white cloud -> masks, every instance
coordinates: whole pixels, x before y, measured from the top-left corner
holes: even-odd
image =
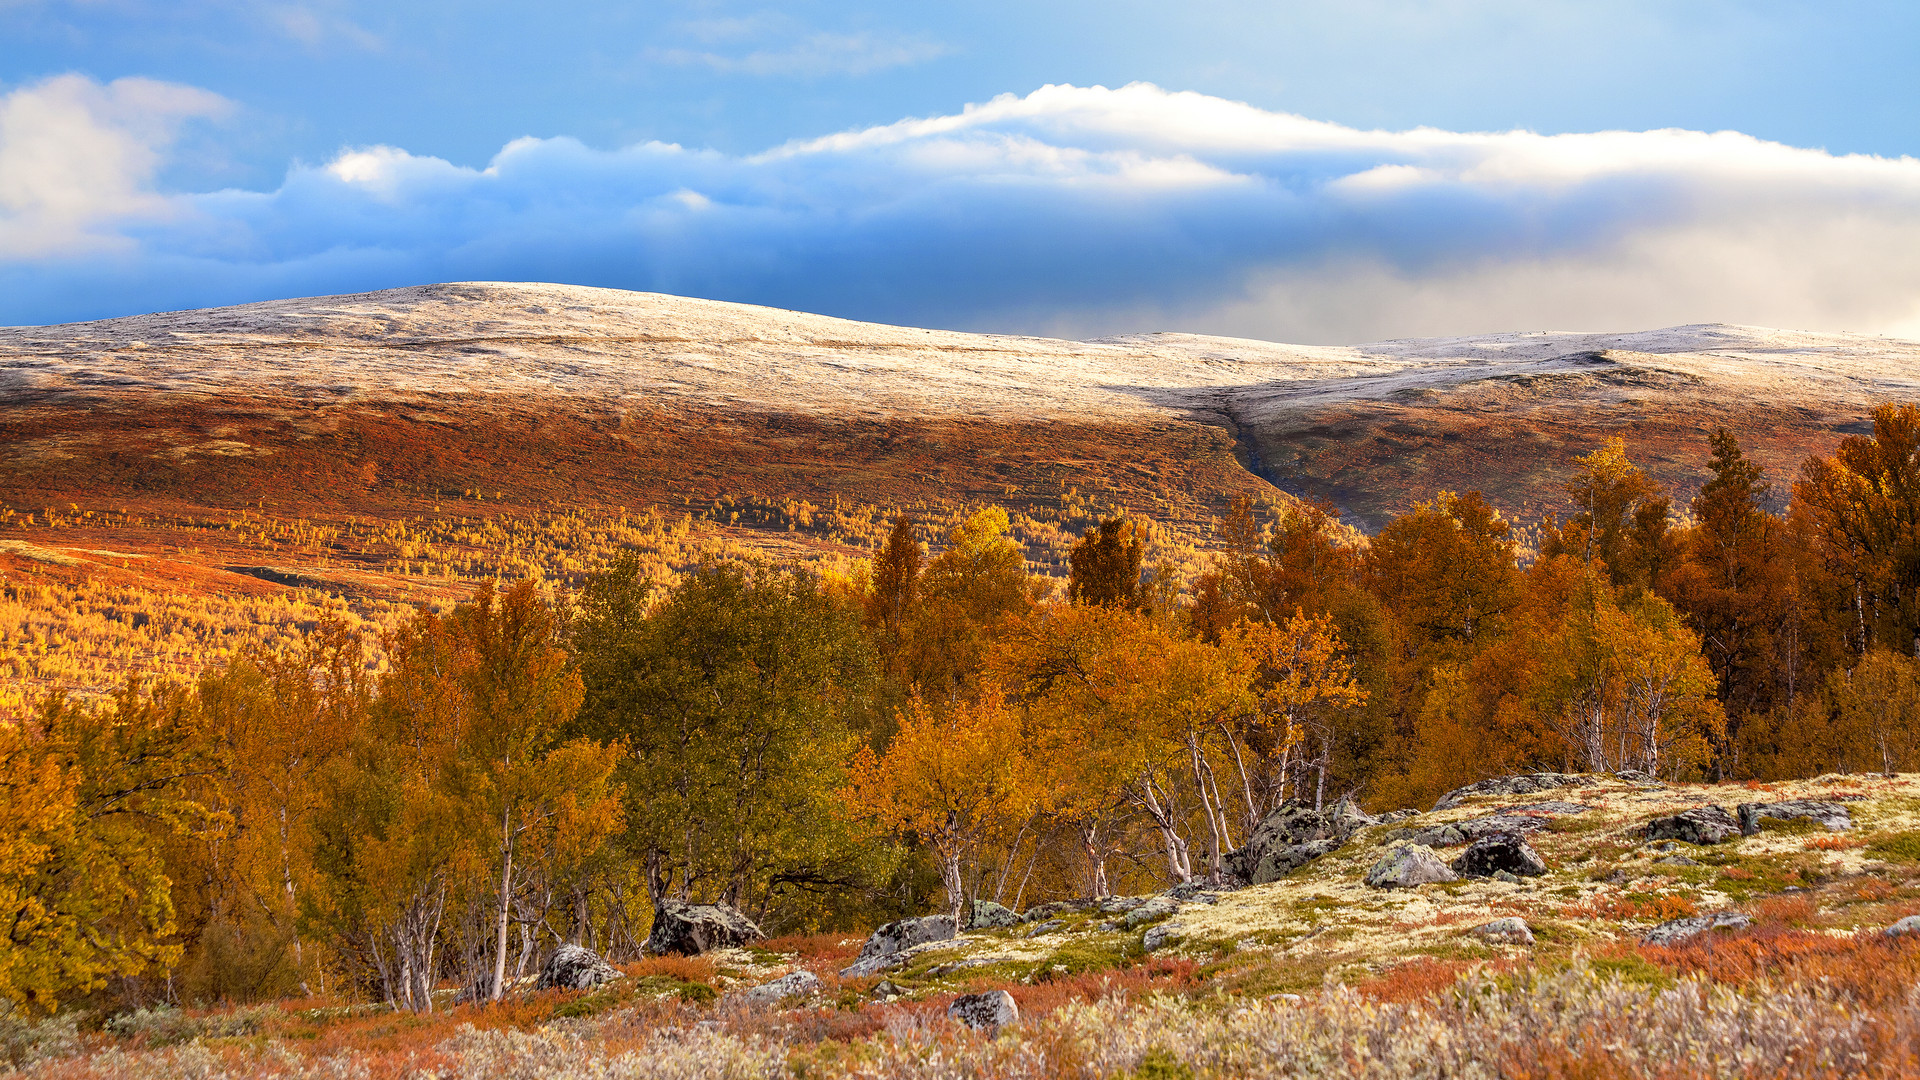
[[[177,207],[150,187],[181,121],[224,113],[228,104],[216,94],[194,88],[139,78],[121,79],[103,86],[78,75],[63,75],[0,96],[0,259],[15,259],[126,245],[114,229],[137,221],[166,219]]]
[[[796,142],[745,158],[657,143],[600,151],[568,138],[515,140],[479,170],[385,146],[350,150],[324,166],[295,168],[278,190],[161,198],[146,184],[161,146],[92,111],[68,148],[62,124],[37,129],[55,145],[17,160],[82,160],[94,143],[147,149],[84,212],[16,211],[17,233],[66,239],[0,247],[0,320],[30,320],[456,279],[544,279],[712,296],[898,322],[1086,334],[1172,328],[1311,342],[1516,328],[1619,329],[1708,321],[1914,334],[1920,322],[1920,160],[1828,155],[1727,132],[1475,133],[1359,130],[1139,84],[1118,89],[1051,86],[941,115]],[[111,259],[34,257],[117,236],[136,247]],[[714,26],[703,41],[752,40],[764,27]],[[114,90],[80,82],[43,98],[82,100]]]

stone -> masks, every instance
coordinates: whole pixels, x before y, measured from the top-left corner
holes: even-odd
[[[1489,779],[1455,789],[1442,795],[1433,807],[1435,812],[1455,808],[1470,797],[1497,795],[1507,796],[1527,794],[1586,783],[1591,779],[1581,774],[1539,773],[1513,775]]]
[[[974,929],[996,929],[1017,925],[1020,921],[1020,916],[1014,911],[995,902],[975,899],[972,903],[968,919],[968,927]]]
[[[1716,844],[1739,832],[1739,823],[1728,811],[1718,805],[1707,805],[1689,809],[1674,815],[1655,819],[1647,824],[1646,833],[1648,840],[1673,839],[1696,845]]]
[[[1522,884],[1524,879],[1517,875],[1509,871],[1502,869],[1494,872],[1491,876],[1491,880],[1509,884],[1517,885]]]
[[[1170,897],[1160,896],[1151,899],[1130,911],[1120,920],[1121,928],[1128,930],[1172,916],[1180,910],[1180,903]]]
[[[536,989],[562,989],[585,990],[622,977],[621,973],[592,951],[579,945],[563,944],[547,957],[541,968],[536,981]]]
[[[1508,944],[1533,945],[1535,940],[1528,925],[1523,918],[1516,917],[1503,917],[1481,925],[1470,931],[1474,936],[1490,942]]]
[[[839,973],[844,977],[855,977],[874,974],[894,966],[899,955],[906,950],[926,943],[950,940],[956,936],[953,918],[948,915],[934,915],[899,920],[881,926],[870,936],[853,963]]]
[[[1098,904],[1098,910],[1106,914],[1122,914],[1142,905],[1148,902],[1149,897],[1139,896],[1112,896],[1102,899]]]
[[[1420,815],[1420,811],[1408,808],[1404,808],[1385,813],[1379,816],[1378,821],[1382,824],[1394,824]]]
[[[1520,834],[1541,831],[1547,827],[1547,818],[1540,816],[1502,813],[1455,823],[1432,826],[1422,829],[1405,828],[1391,831],[1383,838],[1389,840],[1404,839],[1412,843],[1435,848],[1457,846],[1470,843],[1489,836],[1504,834]]]
[[[1556,816],[1574,815],[1589,812],[1594,808],[1585,804],[1561,800],[1547,800],[1539,802],[1502,807],[1497,813],[1504,815],[1513,814]]]
[[[1816,821],[1830,831],[1844,831],[1852,828],[1851,814],[1847,807],[1836,802],[1809,800],[1789,800],[1776,803],[1752,803],[1740,804],[1737,809],[1740,830],[1743,835],[1752,836],[1760,832],[1762,818],[1783,820],[1804,819]]]
[[[1920,915],[1906,916],[1880,931],[1884,936],[1893,937],[1900,937],[1920,934]]]
[[[1327,839],[1276,848],[1265,853],[1244,876],[1247,883],[1253,885],[1266,884],[1283,878],[1315,859],[1331,852],[1341,845],[1339,840]]]
[[[1149,928],[1143,936],[1143,946],[1146,951],[1151,952],[1177,943],[1184,938],[1185,928],[1176,922],[1164,922]]]
[[[1546,865],[1534,848],[1519,834],[1494,834],[1475,840],[1451,865],[1455,872],[1467,877],[1490,877],[1502,871],[1517,876],[1542,876],[1548,871]]]
[[[738,947],[766,937],[760,928],[738,911],[724,904],[697,904],[668,900],[656,906],[652,930],[645,946],[647,952],[657,955],[671,954],[696,955],[715,949]]]
[[[1394,849],[1371,867],[1366,876],[1366,884],[1376,888],[1394,888],[1415,887],[1423,884],[1457,880],[1457,875],[1442,862],[1430,848],[1414,844],[1408,844]]]
[[[822,981],[810,971],[800,970],[762,984],[728,995],[728,999],[752,1007],[772,1007],[794,998],[810,997],[819,991]]]
[[[888,979],[884,979],[869,992],[872,997],[883,1000],[899,996],[905,993],[904,989]]]
[[[947,1013],[949,1018],[971,1029],[993,1031],[1019,1020],[1019,1012],[1017,1004],[1010,993],[1004,990],[962,995],[950,1003]]]
[[[1267,815],[1252,832],[1244,846],[1223,856],[1224,873],[1241,883],[1262,884],[1284,877],[1299,867],[1340,847],[1358,830],[1378,822],[1363,812],[1348,798],[1343,798],[1330,809],[1316,810],[1305,803],[1289,800]]]
[[[1055,919],[1036,924],[1024,932],[1022,936],[1028,938],[1032,938],[1065,929],[1067,924],[1062,920]]]
[[[1029,922],[1041,922],[1050,920],[1060,915],[1078,913],[1092,909],[1095,905],[1093,901],[1077,899],[1050,902],[1034,906],[1023,913],[1022,920]]]
[[[1740,929],[1751,925],[1752,920],[1745,915],[1734,912],[1721,912],[1712,914],[1674,920],[1659,924],[1647,932],[1642,939],[1642,944],[1659,945],[1673,945],[1712,930],[1725,929]]]

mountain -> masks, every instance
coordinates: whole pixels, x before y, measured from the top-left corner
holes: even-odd
[[[1863,423],[1875,402],[1916,396],[1920,343],[1707,324],[1630,334],[1517,333],[1320,348],[1173,333],[1080,342],[883,326],[730,303],[560,285],[465,283],[0,331],[0,499],[12,506],[135,502],[167,509],[269,507],[331,513],[393,514],[479,490],[508,505],[666,505],[732,494],[880,502],[1056,499],[1064,487],[1111,489],[1112,500],[1192,529],[1235,493],[1280,490],[1335,502],[1352,523],[1370,529],[1441,488],[1479,488],[1517,517],[1555,508],[1569,458],[1613,434],[1627,437],[1636,457],[1683,493],[1696,484],[1708,429],[1727,424],[1779,478]]]

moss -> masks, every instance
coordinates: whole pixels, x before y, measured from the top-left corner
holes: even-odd
[[[1146,1051],[1135,1068],[1128,1075],[1135,1080],[1194,1080],[1195,1072],[1191,1066],[1179,1060],[1165,1048],[1156,1046]]]
[[[1067,968],[1066,974],[1072,975],[1109,970],[1123,966],[1144,953],[1139,937],[1072,940],[1063,946],[1042,966],[1048,969],[1058,966]]]
[[[1657,990],[1668,990],[1676,984],[1674,978],[1637,954],[1624,956],[1591,958],[1587,961],[1591,970],[1602,977],[1612,977],[1631,984],[1642,985]]]
[[[1560,834],[1583,834],[1603,831],[1609,828],[1613,823],[1605,819],[1588,815],[1555,817],[1549,819],[1546,826],[1547,831]]]
[[[1920,831],[1908,831],[1882,834],[1868,841],[1866,848],[1868,853],[1884,861],[1904,863],[1920,863]]]

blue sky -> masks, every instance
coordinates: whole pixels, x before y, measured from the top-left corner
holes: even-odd
[[[925,325],[1085,335],[1174,328],[1314,342],[1551,326],[1587,330],[1724,320],[1920,336],[1920,3],[1352,1],[1346,3],[703,3],[0,0],[0,323],[34,323],[449,279],[537,279],[678,292]]]

